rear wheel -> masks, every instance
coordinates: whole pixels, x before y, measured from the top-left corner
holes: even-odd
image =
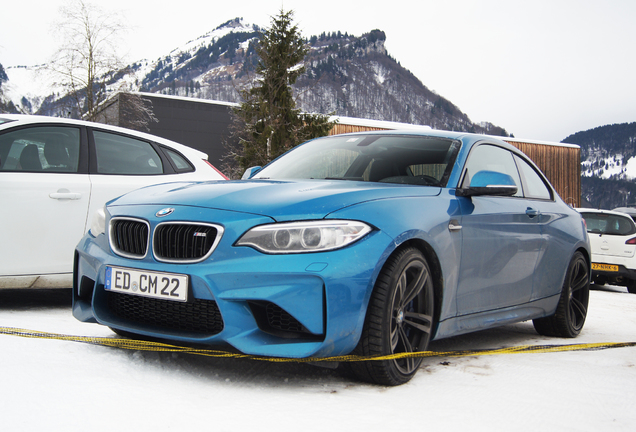
[[[573,257],[569,265],[556,311],[553,316],[533,320],[534,327],[539,334],[547,336],[564,337],[572,338],[577,336],[583,327],[586,318],[589,299],[589,265],[581,252],[576,252]]]
[[[405,248],[389,258],[378,278],[371,297],[360,342],[353,353],[366,356],[408,353],[426,350],[430,341],[433,324],[434,300],[434,290],[429,268],[425,258],[420,251],[414,248]],[[385,385],[399,385],[409,381],[417,371],[423,358],[404,358],[380,361],[353,362],[349,365],[357,377],[368,382]]]
[[[629,293],[636,294],[636,280],[629,280],[626,285]]]

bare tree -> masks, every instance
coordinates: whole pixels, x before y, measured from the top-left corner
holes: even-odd
[[[123,58],[118,55],[117,48],[123,34],[127,29],[117,13],[104,11],[94,5],[83,0],[73,0],[59,10],[62,18],[57,27],[63,41],[49,66],[60,78],[62,84],[68,89],[74,115],[93,121],[97,118],[97,107],[108,97],[107,84],[125,72]]]

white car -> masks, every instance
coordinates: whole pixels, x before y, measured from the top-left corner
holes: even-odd
[[[577,209],[583,217],[586,223],[592,251],[592,278],[594,283],[600,285],[607,283],[626,287],[630,293],[636,293],[636,225],[633,220],[628,214],[616,211],[587,209]]]
[[[618,207],[611,210],[615,211],[628,214],[632,219],[636,218],[636,208],[634,207]]]
[[[0,288],[47,288],[72,286],[73,259],[75,246],[90,227],[92,215],[108,201],[130,191],[148,185],[178,181],[222,180],[227,178],[210,164],[205,153],[159,137],[122,128],[95,123],[50,117],[0,114]]]

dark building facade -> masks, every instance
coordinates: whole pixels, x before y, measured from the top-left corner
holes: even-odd
[[[231,119],[231,108],[238,105],[232,103],[148,93],[133,93],[138,96],[152,105],[145,104],[152,110],[157,122],[151,121],[147,123],[148,133],[178,142],[206,153],[210,162],[218,168],[221,164],[221,160],[225,152],[224,144],[228,138]],[[125,119],[125,101],[128,93],[118,93],[104,104],[99,121],[104,123],[127,127],[131,127]]]

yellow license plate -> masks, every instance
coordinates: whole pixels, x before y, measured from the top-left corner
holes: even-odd
[[[591,267],[593,271],[594,270],[605,271],[613,272],[617,272],[619,271],[619,267],[617,265],[613,265],[596,263],[592,263]]]

